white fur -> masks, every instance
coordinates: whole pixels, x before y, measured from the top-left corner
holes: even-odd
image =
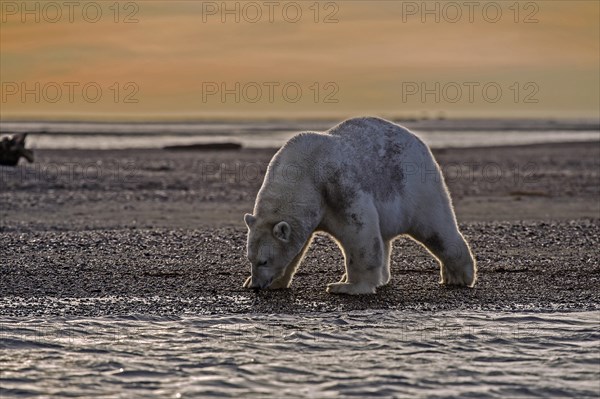
[[[392,240],[400,235],[406,234],[424,245],[441,263],[441,284],[472,286],[476,278],[476,265],[468,245],[458,229],[450,197],[440,170],[429,149],[419,138],[405,128],[380,118],[356,118],[345,121],[324,133],[302,133],[291,139],[271,160],[262,186],[257,197],[253,215],[246,215],[245,220],[248,227],[248,257],[252,264],[252,275],[243,286],[254,288],[287,288],[315,232],[322,231],[332,235],[343,251],[345,262],[345,273],[340,281],[328,285],[328,292],[344,294],[367,294],[375,292],[376,287],[387,284],[390,279],[390,253]]]

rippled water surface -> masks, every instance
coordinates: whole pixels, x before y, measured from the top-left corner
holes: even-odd
[[[275,315],[188,316],[174,318],[139,316],[85,319],[1,319],[1,397],[95,396],[127,398],[145,396],[172,398],[223,396],[240,397],[372,397],[526,397],[533,396],[582,398],[600,396],[600,312],[544,313],[500,313],[467,311],[452,313],[380,311],[374,313]]]

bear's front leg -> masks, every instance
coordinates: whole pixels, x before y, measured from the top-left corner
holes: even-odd
[[[296,272],[308,249],[312,242],[313,236],[312,234],[308,239],[299,253],[290,263],[286,268],[284,274],[280,277],[274,280],[268,288],[271,289],[285,289],[290,287],[293,277]]]
[[[289,288],[293,276],[291,273],[287,273],[281,277],[273,281],[267,288],[270,289],[276,290]]]

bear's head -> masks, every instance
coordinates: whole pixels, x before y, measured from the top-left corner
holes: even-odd
[[[302,248],[303,243],[297,240],[290,224],[285,221],[273,221],[246,214],[244,220],[248,228],[247,256],[251,264],[251,276],[243,286],[250,288],[262,289],[267,288],[275,281],[284,275],[287,267],[299,252]]]

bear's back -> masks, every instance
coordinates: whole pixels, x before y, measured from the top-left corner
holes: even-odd
[[[415,135],[404,127],[383,119],[374,117],[363,117],[346,120],[324,133],[332,139],[331,150],[343,160],[353,159],[357,165],[371,169],[376,169],[396,166],[398,162],[422,162],[430,157],[430,152],[427,146]]]
[[[357,140],[362,141],[365,139],[374,139],[384,136],[397,141],[410,141],[418,139],[415,135],[406,129],[392,122],[376,117],[359,117],[349,119],[340,123],[327,131],[326,133],[330,135],[337,136],[346,140]]]
[[[415,169],[435,170],[435,162],[427,146],[415,135],[408,130],[394,123],[376,117],[365,117],[346,120],[324,133],[329,139],[328,145],[320,148],[317,162],[322,182],[328,186],[336,187],[345,192],[360,190],[371,193],[382,200],[391,198],[400,192],[412,180],[418,178]]]
[[[276,176],[289,174],[289,167],[311,171],[305,176],[312,176],[319,180],[323,179],[330,181],[339,179],[341,184],[355,184],[360,182],[364,187],[374,185],[381,186],[390,183],[400,185],[404,167],[415,165],[423,167],[433,166],[431,153],[425,144],[415,135],[403,127],[383,119],[372,117],[362,117],[347,120],[322,133],[312,132],[303,132],[290,139],[278,152],[271,162],[268,173]]]

